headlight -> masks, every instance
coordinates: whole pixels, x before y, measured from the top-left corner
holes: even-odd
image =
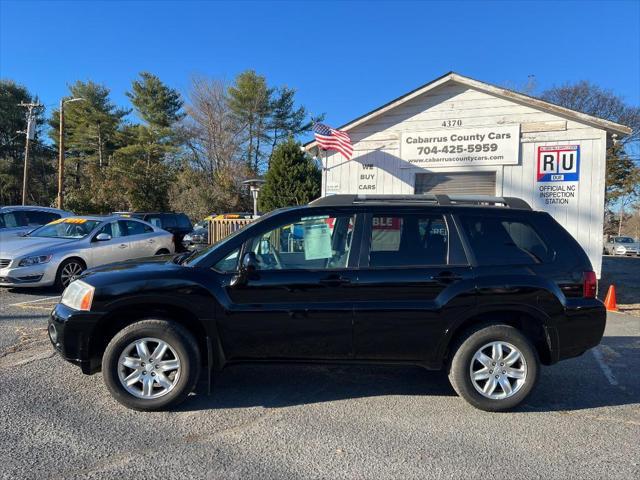
[[[62,296],[61,303],[73,309],[87,311],[91,309],[93,297],[95,289],[94,287],[80,280],[76,280],[71,282],[64,291]]]
[[[203,236],[199,234],[194,234],[196,235],[192,235],[191,240],[195,243],[199,243],[203,241]]]
[[[41,255],[39,256],[33,256],[24,258],[20,261],[18,266],[20,267],[46,263],[50,261],[53,255]]]

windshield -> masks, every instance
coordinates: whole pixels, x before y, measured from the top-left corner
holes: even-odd
[[[615,239],[616,244],[617,243],[634,243],[634,240],[630,237],[619,237]]]
[[[50,238],[73,239],[78,239],[86,237],[101,221],[97,220],[91,220],[80,218],[67,218],[65,219],[57,220],[35,230],[29,233],[28,237],[43,237]]]

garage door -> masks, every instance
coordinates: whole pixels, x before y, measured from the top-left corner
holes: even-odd
[[[460,172],[438,173],[420,173],[416,174],[415,183],[415,194],[436,194],[457,195],[478,194],[496,196],[496,172],[484,171],[482,172]]]

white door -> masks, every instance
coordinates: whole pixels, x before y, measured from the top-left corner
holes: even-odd
[[[125,231],[129,242],[131,258],[135,258],[153,256],[159,248],[153,228],[146,224],[135,220],[125,220],[119,222],[125,225]]]

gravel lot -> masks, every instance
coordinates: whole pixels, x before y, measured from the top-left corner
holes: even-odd
[[[0,478],[181,478],[239,479],[252,478],[464,478],[495,477],[498,471],[526,478],[640,478],[640,320],[627,315],[611,314],[602,345],[581,357],[543,369],[539,386],[526,404],[512,414],[490,414],[473,409],[455,396],[444,374],[408,367],[316,366],[235,366],[223,371],[213,396],[193,395],[178,411],[144,414],[123,409],[109,397],[100,375],[87,376],[52,353],[44,328],[48,312],[55,301],[55,291],[0,291],[0,459]]]

